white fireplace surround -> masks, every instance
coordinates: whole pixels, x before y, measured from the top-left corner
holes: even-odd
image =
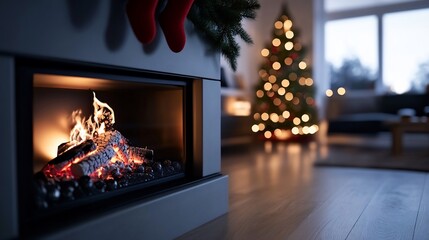
[[[193,31],[191,22],[186,22],[186,31],[187,39],[185,47],[180,53],[175,53],[170,50],[159,27],[156,39],[151,45],[143,46],[137,41],[130,27],[124,11],[126,0],[65,0],[61,1],[43,0],[1,0],[0,5],[0,107],[0,145],[2,172],[0,176],[0,191],[3,195],[0,199],[0,239],[20,238],[18,218],[16,131],[15,110],[15,60],[20,57],[28,57],[34,59],[59,60],[68,62],[117,67],[148,72],[190,77],[194,79],[194,100],[193,104],[194,118],[194,144],[195,148],[194,157],[202,164],[197,166],[198,174],[203,177],[220,173],[220,58],[218,53],[212,53],[206,43]],[[228,208],[228,177],[220,175],[205,181],[148,198],[135,203],[75,224],[43,236],[48,239],[110,239],[114,238],[129,239],[172,239],[227,212]]]

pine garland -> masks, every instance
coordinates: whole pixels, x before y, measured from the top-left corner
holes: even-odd
[[[191,9],[188,15],[189,20],[191,20],[196,28],[207,40],[210,43],[214,50],[220,51],[223,56],[227,59],[232,69],[235,71],[237,66],[237,58],[239,55],[240,47],[235,38],[238,35],[246,44],[252,44],[253,42],[249,34],[242,27],[241,22],[244,18],[255,19],[256,15],[256,10],[260,8],[260,5],[257,0],[195,0]]]

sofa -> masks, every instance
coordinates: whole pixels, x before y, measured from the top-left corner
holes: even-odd
[[[392,121],[399,121],[401,116],[397,113],[404,109],[412,109],[416,116],[421,116],[425,115],[424,110],[425,106],[429,106],[429,94],[413,94],[391,95],[357,94],[350,94],[342,96],[334,96],[328,99],[326,117],[329,124],[328,133],[352,133],[375,134],[384,131],[390,131],[385,122]]]

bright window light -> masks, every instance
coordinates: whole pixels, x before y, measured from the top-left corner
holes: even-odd
[[[330,70],[331,88],[337,88],[341,86],[345,86],[349,89],[373,89],[378,70],[378,38],[377,17],[371,16],[358,17],[338,20],[328,21],[325,25],[325,52],[326,60],[331,66]]]
[[[426,86],[429,82],[428,78],[429,74],[429,9],[416,10],[385,14],[383,18],[383,82],[389,91],[400,94],[407,92],[411,90],[418,92],[424,92]]]

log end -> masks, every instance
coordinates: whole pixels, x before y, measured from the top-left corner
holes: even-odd
[[[90,167],[86,164],[72,164],[70,168],[71,172],[75,178],[79,178],[85,175],[87,175],[88,170],[89,171],[88,167]]]

